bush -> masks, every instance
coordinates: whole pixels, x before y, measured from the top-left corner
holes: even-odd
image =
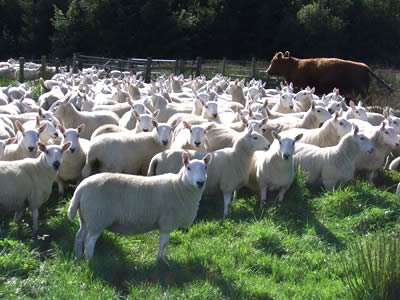
[[[358,241],[349,247],[347,256],[339,258],[344,270],[344,275],[342,279],[349,289],[355,299],[398,299],[400,295],[400,255],[398,251],[400,250],[400,239],[391,235],[383,234],[379,234],[363,241]]]

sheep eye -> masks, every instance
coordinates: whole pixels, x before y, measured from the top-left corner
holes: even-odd
[[[66,137],[65,133],[64,135],[63,135],[65,139]]]
[[[388,135],[389,134],[386,130],[385,133],[386,134]]]
[[[295,142],[293,142],[292,144],[294,147],[295,143]]]
[[[356,113],[359,114],[359,112],[360,111],[356,110]]]
[[[319,109],[317,111],[318,113],[321,112]]]
[[[262,129],[262,132],[266,132],[266,129]]]
[[[186,170],[191,171],[191,168],[189,167],[186,168],[188,169]]]
[[[343,122],[339,122],[339,125],[343,126]]]
[[[253,137],[254,140],[257,140],[259,138],[257,137]]]
[[[208,105],[204,106],[207,108],[208,108]]]
[[[392,122],[397,125],[397,121]]]
[[[361,137],[360,140],[364,141],[364,137]]]

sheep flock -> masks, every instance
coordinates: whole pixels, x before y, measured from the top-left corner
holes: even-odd
[[[356,175],[364,176],[372,186],[378,174],[385,168],[400,170],[400,120],[390,108],[386,108],[380,113],[368,111],[361,101],[357,103],[345,99],[335,87],[328,95],[318,96],[314,88],[308,87],[295,91],[292,84],[282,84],[276,88],[267,88],[261,80],[233,80],[218,74],[211,78],[160,75],[150,83],[145,83],[141,76],[119,71],[106,72],[93,67],[75,73],[62,71],[48,80],[39,79],[42,93],[34,100],[31,84],[26,83],[0,88],[0,211],[2,215],[15,214],[15,219],[19,221],[27,209],[31,212],[33,233],[37,233],[40,208],[47,200],[54,189],[63,198],[66,188],[75,188],[67,215],[72,222],[77,214],[80,222],[73,251],[76,257],[91,258],[94,254],[96,241],[105,229],[122,234],[137,234],[159,229],[160,236],[158,257],[163,257],[171,232],[177,228],[190,227],[195,219],[202,197],[223,203],[221,218],[229,218],[229,207],[242,187],[254,193],[260,206],[281,204],[294,179],[297,169],[301,169],[308,183],[333,190],[339,185],[353,181]],[[18,78],[15,60],[0,64],[0,75],[12,79]],[[39,66],[28,65],[32,70],[32,80],[36,77]],[[25,78],[30,79],[30,70]]]

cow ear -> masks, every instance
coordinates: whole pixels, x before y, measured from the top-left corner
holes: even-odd
[[[288,51],[286,51],[284,55],[284,57],[290,57],[290,52]]]
[[[278,52],[276,55],[277,58],[279,59],[283,57],[283,53],[282,52]]]

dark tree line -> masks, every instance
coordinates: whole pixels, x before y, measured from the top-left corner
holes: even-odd
[[[400,0],[267,0],[75,0],[0,0],[0,58],[15,56],[37,57],[45,53],[61,57],[69,56],[74,52],[97,55],[119,57],[167,57],[192,58],[198,56],[206,58],[220,58],[225,56],[231,59],[247,59],[252,56],[269,59],[276,50],[289,50],[296,56],[303,57],[322,56],[329,57],[333,56],[361,60],[373,63],[400,65]]]

